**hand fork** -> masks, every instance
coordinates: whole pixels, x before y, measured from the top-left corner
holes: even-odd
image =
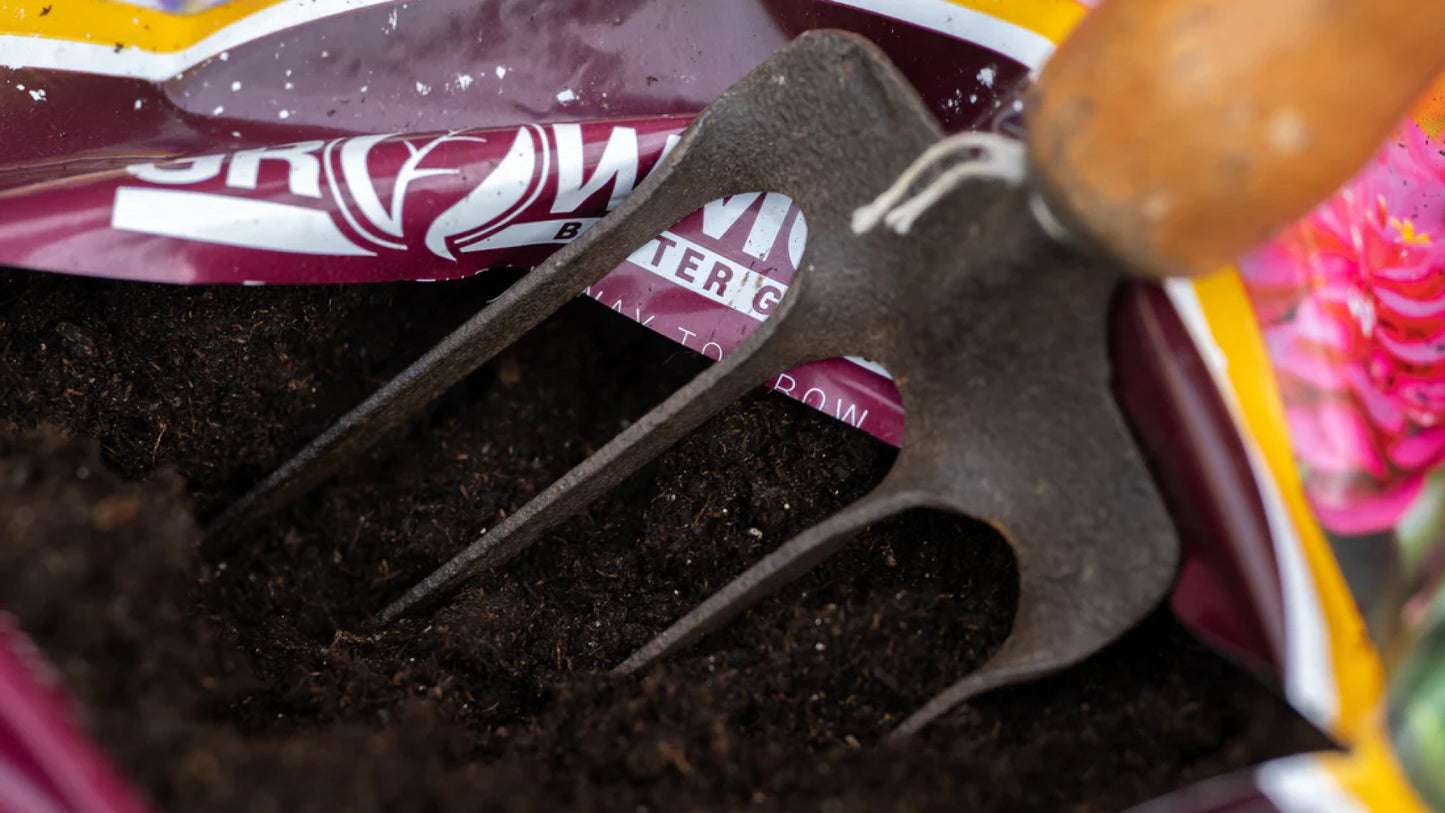
[[[632,672],[692,642],[805,572],[866,525],[912,508],[929,507],[984,518],[997,526],[1016,548],[1021,602],[1012,635],[990,662],[919,711],[900,731],[909,731],[977,692],[1060,668],[1088,655],[1134,624],[1165,593],[1174,572],[1178,543],[1110,392],[1105,328],[1116,272],[1050,239],[1031,217],[1019,159],[1013,177],[972,182],[966,193],[941,197],[905,235],[889,227],[855,231],[855,214],[941,139],[941,129],[909,85],[874,47],[853,35],[814,32],[800,37],[703,111],[665,162],[622,206],[521,281],[349,415],[224,515],[217,527],[277,506],[318,482],[349,457],[574,297],[675,221],[717,197],[760,190],[786,193],[804,210],[811,236],[796,276],[772,315],[734,350],[384,610],[380,623],[517,554],[750,389],[801,363],[852,354],[880,361],[894,374],[907,420],[902,449],[890,473],[870,494],[777,549],[617,668]]]
[[[632,672],[698,639],[804,572],[869,523],[917,506],[954,511],[989,520],[1013,543],[1020,573],[1020,602],[1011,636],[987,664],[926,704],[894,733],[903,736],[978,693],[1056,670],[1089,655],[1135,623],[1166,591],[1177,560],[1177,540],[1109,391],[1105,330],[1109,302],[1123,265],[1060,243],[1061,220],[1146,273],[1196,273],[1248,246],[1244,239],[1303,210],[1313,187],[1297,184],[1251,212],[1245,227],[1205,228],[1189,240],[1189,219],[1218,227],[1210,159],[1233,158],[1226,146],[1193,156],[1205,168],[1152,161],[1144,150],[1159,136],[1100,121],[1090,86],[1046,81],[1034,102],[1046,119],[1030,150],[1047,204],[1017,185],[1024,173],[1018,154],[984,138],[939,142],[939,129],[902,77],[869,45],[847,34],[804,34],[702,113],[672,154],[624,205],[523,280],[321,437],[220,518],[217,531],[276,507],[316,484],[370,442],[500,350],[683,215],[720,196],[763,190],[786,193],[804,209],[812,236],[793,284],[773,314],[742,345],[381,612],[382,623],[521,551],[747,390],[784,370],[812,360],[854,353],[880,361],[894,373],[908,424],[895,466],[875,491],[776,550],[626,660],[617,671]],[[1204,30],[1192,46],[1238,34],[1179,0],[1113,0],[1084,22],[1078,48],[1055,57],[1078,74],[1098,60],[1097,40],[1152,31]],[[985,157],[953,166],[906,203],[901,197],[940,155],[974,148]],[[1101,93],[1139,89],[1137,72],[1122,79],[1095,76]],[[1259,181],[1290,161],[1265,161],[1246,180]],[[1335,2],[1331,8],[1369,17],[1377,6]],[[1192,106],[1191,115],[1225,103],[1216,95]],[[1236,12],[1245,0],[1204,3]],[[1236,115],[1233,127],[1269,131]],[[1371,111],[1363,127],[1385,120]]]

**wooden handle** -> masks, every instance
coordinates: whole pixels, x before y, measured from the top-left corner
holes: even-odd
[[[1046,199],[1068,225],[1082,230],[1139,273],[1148,276],[1195,275],[1228,264],[1322,201],[1353,175],[1382,144],[1445,63],[1445,0],[1104,0],[1060,47],[1043,71],[1029,104],[1029,156]]]

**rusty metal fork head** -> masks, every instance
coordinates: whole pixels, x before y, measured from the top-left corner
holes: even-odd
[[[519,553],[747,391],[785,370],[815,360],[855,354],[880,362],[894,375],[906,415],[905,439],[892,470],[870,494],[779,547],[627,659],[616,670],[633,672],[697,640],[822,561],[867,524],[921,506],[988,520],[1012,543],[1019,569],[1020,599],[1012,634],[990,661],[933,700],[897,729],[903,735],[980,692],[1058,670],[1094,652],[1129,628],[1158,602],[1172,580],[1179,548],[1172,526],[1112,397],[1105,327],[1118,276],[1115,264],[1052,239],[1031,212],[1031,194],[1015,175],[974,160],[939,173],[914,160],[978,144],[943,144],[940,128],[901,74],[867,41],[839,32],[811,32],[780,51],[702,113],[667,159],[623,205],[535,270],[341,421],[220,518],[217,534],[281,505],[314,486],[386,431],[494,355],[672,224],[709,201],[732,194],[770,190],[790,196],[806,214],[810,237],[796,277],[771,316],[734,350],[385,609],[377,619],[383,624]],[[932,182],[906,202],[901,199],[915,178]]]

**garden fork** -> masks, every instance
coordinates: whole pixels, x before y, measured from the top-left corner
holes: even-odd
[[[980,173],[966,193],[942,196],[904,233],[859,212],[941,139],[941,129],[907,82],[873,46],[850,34],[806,33],[732,88],[699,116],[667,159],[623,205],[516,285],[342,421],[232,511],[251,514],[311,485],[343,458],[477,367],[687,213],[726,195],[765,190],[791,196],[807,218],[810,237],[797,273],[772,315],[730,353],[384,610],[384,624],[425,598],[443,594],[470,576],[510,559],[749,390],[787,369],[820,359],[859,354],[885,365],[894,376],[906,416],[905,440],[891,472],[869,495],[780,547],[617,668],[632,672],[691,642],[803,573],[866,525],[918,506],[942,509],[990,520],[1007,536],[1017,553],[1021,597],[1012,635],[992,660],[904,724],[908,730],[971,694],[1077,662],[1127,629],[1158,602],[1173,578],[1178,546],[1166,513],[1111,395],[1105,325],[1118,276],[1115,264],[1088,257],[1049,238],[1031,216],[1017,146],[985,137],[957,148],[981,147],[989,157],[959,164]]]
[[[907,419],[903,444],[892,470],[870,494],[778,548],[623,662],[616,671],[632,672],[697,640],[808,570],[869,523],[921,506],[989,520],[1013,545],[1019,572],[1019,604],[1011,635],[985,665],[929,702],[894,732],[903,736],[980,692],[1056,671],[1098,650],[1136,623],[1167,591],[1177,562],[1179,541],[1111,393],[1106,336],[1110,300],[1126,268],[1146,275],[1205,271],[1307,206],[1312,187],[1302,182],[1251,210],[1244,226],[1207,216],[1215,171],[1113,154],[1136,147],[1127,128],[1096,120],[1114,80],[1099,78],[1101,89],[1044,77],[1033,103],[1046,117],[1029,149],[1001,137],[970,133],[946,139],[911,87],[873,46],[850,34],[812,31],[783,49],[700,114],[671,154],[624,204],[517,284],[341,421],[222,516],[212,530],[219,533],[292,500],[574,297],[675,221],[712,200],[743,192],[772,191],[788,194],[804,211],[811,235],[797,273],[774,313],[737,348],[381,612],[381,624],[513,557],[750,389],[783,371],[814,360],[857,354],[881,363],[893,373]],[[1095,67],[1099,40],[1192,23],[1210,38],[1222,35],[1180,2],[1113,0],[1084,23],[1082,56],[1065,49],[1055,60],[1079,72]],[[1278,160],[1249,169],[1241,183],[1269,175]],[[1288,148],[1310,120],[1285,127]],[[963,159],[939,172],[949,155]],[[1090,149],[1107,154],[1097,167]]]

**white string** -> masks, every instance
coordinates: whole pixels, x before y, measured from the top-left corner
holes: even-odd
[[[1030,208],[1044,231],[1057,242],[1066,243],[1072,241],[1068,230],[1054,213],[1047,203],[1036,191],[1035,193],[1030,195],[1029,202]]]
[[[851,222],[853,233],[858,234],[870,231],[883,221],[888,212],[900,203],[918,177],[943,159],[959,152],[977,150],[987,153],[1017,150],[1022,167],[1022,148],[1015,140],[997,133],[964,132],[947,137],[929,147],[895,180],[893,184],[873,201],[855,210]]]
[[[1026,169],[1023,146],[1018,142],[1010,139],[981,154],[979,158],[956,165],[942,174],[915,196],[885,214],[884,221],[898,234],[907,234],[920,217],[935,204],[965,181],[974,178],[980,178],[1002,181],[1011,185],[1018,185],[1025,179]]]

